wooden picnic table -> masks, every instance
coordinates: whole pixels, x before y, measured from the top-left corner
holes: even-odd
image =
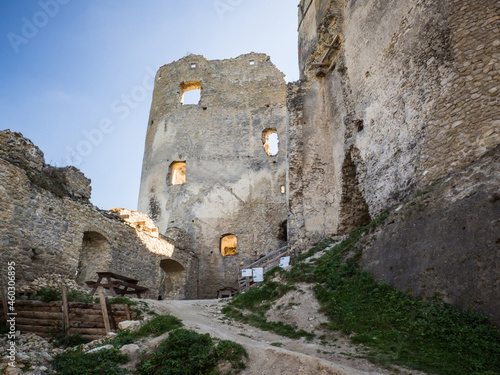
[[[111,272],[97,272],[98,277],[97,281],[85,281],[88,287],[92,288],[91,295],[94,294],[98,287],[102,286],[104,288],[109,289],[112,296],[131,294],[136,294],[137,298],[141,298],[141,294],[149,290],[148,288],[137,285],[138,284],[138,280],[121,275]]]

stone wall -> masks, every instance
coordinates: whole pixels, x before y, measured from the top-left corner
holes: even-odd
[[[301,0],[299,7],[299,62],[302,80],[288,85],[288,161],[289,205],[288,238],[294,252],[303,251],[314,242],[334,234],[343,234],[379,215],[382,210],[397,204],[401,205],[379,232],[362,243],[364,267],[373,271],[376,277],[425,298],[438,294],[445,300],[461,307],[470,306],[489,315],[492,322],[500,323],[498,300],[499,248],[498,229],[500,113],[498,90],[500,79],[500,2],[495,0],[470,1],[464,0],[439,1],[435,0]]]
[[[0,137],[0,239],[2,264],[15,260],[18,286],[21,287],[35,279],[51,274],[60,274],[78,281],[81,286],[87,280],[96,280],[95,271],[110,271],[139,279],[139,284],[150,288],[147,297],[157,298],[162,287],[161,282],[165,277],[160,266],[162,260],[176,261],[186,270],[182,293],[185,298],[197,296],[197,260],[189,253],[177,251],[174,246],[154,232],[144,216],[137,214],[139,223],[121,218],[132,212],[121,210],[114,212],[100,210],[88,202],[90,191],[89,181],[75,168],[65,168],[73,178],[61,181],[59,188],[52,191],[53,185],[45,186],[44,181],[54,181],[53,173],[59,173],[58,169],[46,165],[40,150],[18,132],[2,131]],[[35,179],[44,183],[34,183],[28,176],[34,169],[40,173]],[[83,192],[78,196],[73,192]],[[65,195],[59,196],[62,191]]]
[[[500,324],[500,231],[500,145],[466,167],[451,173],[396,208],[382,226],[360,243],[363,266],[372,271],[377,279],[385,280],[398,288],[429,299],[438,297],[461,308],[471,307],[475,310],[486,314],[493,323]]]
[[[216,298],[218,290],[236,287],[238,268],[253,261],[282,246],[286,240],[286,197],[285,193],[286,175],[286,120],[286,86],[283,75],[264,54],[250,53],[232,59],[210,61],[199,55],[190,55],[160,68],[156,76],[145,148],[138,209],[149,214],[161,232],[181,249],[194,251],[199,259],[199,298]],[[224,256],[221,251],[221,238],[226,235],[236,235],[236,254]],[[183,104],[183,92],[201,90],[199,103]],[[265,143],[270,133],[278,134],[278,150],[270,150]]]
[[[349,1],[303,0],[299,6],[299,57],[301,81],[289,85],[288,122],[290,205],[289,237],[294,247],[300,251],[317,240],[331,234],[344,233],[365,222],[386,207],[404,199],[436,179],[477,159],[500,142],[500,108],[498,100],[500,57],[498,53],[499,40],[500,6],[496,0],[475,1],[457,0],[450,1],[422,0],[399,1],[353,0]],[[340,40],[326,60],[330,65],[318,66],[336,34]]]

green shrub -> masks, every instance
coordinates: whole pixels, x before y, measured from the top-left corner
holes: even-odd
[[[158,315],[148,322],[141,327],[136,331],[139,336],[143,337],[147,336],[152,335],[156,337],[164,333],[180,327],[182,326],[182,322],[177,318],[173,316],[167,315]]]
[[[114,297],[106,297],[107,302],[108,302],[111,304],[121,304],[133,306],[138,305],[138,301],[135,301],[127,297],[123,296],[118,296]]]
[[[182,327],[182,321],[173,316],[167,315],[158,315],[138,329],[134,331],[126,330],[120,330],[115,338],[110,341],[111,344],[117,347],[132,343],[137,340],[144,337],[151,336],[157,337],[166,332]]]
[[[221,374],[216,365],[224,361],[230,361],[233,370],[238,370],[245,367],[244,358],[247,358],[247,354],[244,348],[240,345],[236,343],[224,340],[220,341],[213,340],[208,334],[199,334],[195,332],[184,329],[177,329],[169,334],[168,338],[162,342],[156,351],[150,359],[142,364],[137,373],[141,375],[167,374],[172,375],[189,375],[208,374],[210,375]]]
[[[40,288],[37,292],[31,299],[35,300],[39,300],[44,302],[61,301],[62,299],[62,295],[60,290],[55,288],[49,287]]]
[[[59,375],[120,375],[127,373],[117,365],[126,363],[128,359],[127,356],[120,354],[117,349],[104,350],[94,353],[84,353],[81,348],[74,350],[69,350],[57,355],[52,363],[55,371],[56,370]]]
[[[79,334],[68,334],[63,330],[61,326],[50,329],[49,328],[50,342],[59,347],[64,347],[64,348],[77,346],[83,344],[87,343],[91,340],[86,339]]]
[[[98,302],[98,299],[94,297],[87,293],[80,292],[76,290],[72,290],[67,293],[67,298],[68,302],[75,302],[90,303],[94,303]]]

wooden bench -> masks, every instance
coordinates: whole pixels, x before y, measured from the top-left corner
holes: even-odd
[[[114,273],[110,272],[97,272],[98,277],[97,281],[85,281],[88,287],[92,288],[91,295],[93,295],[99,286],[104,288],[109,289],[113,297],[118,295],[123,296],[127,294],[136,294],[137,298],[141,298],[141,294],[147,292],[149,289],[145,287],[137,285],[139,280],[134,279]],[[103,283],[103,279],[105,280]]]

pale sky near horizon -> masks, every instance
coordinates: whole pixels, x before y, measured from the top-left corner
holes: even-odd
[[[104,210],[114,207],[137,208],[145,136],[151,101],[153,76],[159,67],[191,53],[201,54],[210,59],[232,58],[251,51],[267,53],[275,65],[286,74],[286,82],[298,80],[297,53],[297,0],[149,0],[140,3],[136,0],[3,0],[0,5],[0,130],[8,129],[20,132],[35,143],[44,152],[47,163],[58,166],[77,165],[92,182],[92,202]]]

